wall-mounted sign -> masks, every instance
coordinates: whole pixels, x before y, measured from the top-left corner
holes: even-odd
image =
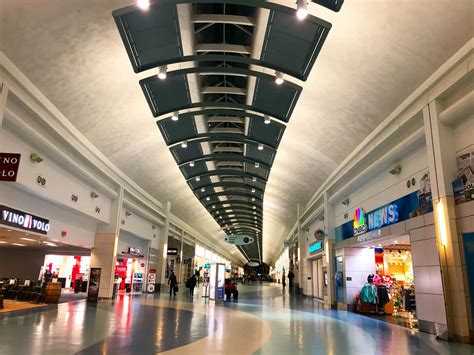
[[[357,236],[361,234],[393,224],[398,222],[399,219],[398,206],[396,203],[391,203],[368,213],[367,213],[361,208],[357,208],[354,217],[353,224],[354,232],[354,236]]]
[[[129,247],[128,250],[128,254],[139,256],[141,253],[140,249],[135,247]]]
[[[178,253],[178,249],[176,248],[168,248],[167,251],[167,255],[177,255]]]
[[[210,269],[211,268],[211,264],[210,263],[206,263],[205,265],[204,263],[204,269]]]
[[[225,241],[230,244],[237,245],[243,245],[252,244],[254,241],[254,239],[255,238],[244,235],[231,235],[225,237]]]
[[[98,300],[100,285],[101,272],[101,268],[91,268],[90,271],[90,275],[88,293],[87,299],[88,301],[97,302]]]
[[[360,235],[357,236],[356,241],[358,243],[359,243],[374,239],[381,237],[382,237],[382,234],[381,229],[376,229],[378,230],[371,231],[367,233]]]
[[[365,211],[361,208],[357,208],[354,215],[353,223],[354,235],[358,235],[364,233],[368,230],[365,218]]]
[[[6,206],[0,205],[0,211],[1,215],[0,224],[6,225],[30,231],[42,234],[47,235],[50,228],[49,220],[20,211]]]
[[[11,153],[0,153],[0,181],[8,181],[12,182],[16,181],[18,173],[19,164],[20,162],[21,154]]]
[[[318,241],[313,243],[308,246],[308,250],[310,254],[313,253],[320,251],[323,249],[323,243],[322,241]]]

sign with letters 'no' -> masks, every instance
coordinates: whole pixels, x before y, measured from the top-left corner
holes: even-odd
[[[19,167],[21,154],[11,153],[0,153],[0,181],[5,181],[14,182],[17,180],[18,170]]]

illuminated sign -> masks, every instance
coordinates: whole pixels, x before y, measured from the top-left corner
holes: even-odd
[[[309,253],[314,253],[323,249],[323,242],[321,241],[317,241],[319,242],[312,243],[308,248]]]
[[[365,211],[361,208],[357,208],[354,215],[353,223],[354,235],[358,235],[364,233],[368,230],[365,218]]]
[[[389,204],[367,214],[368,225],[368,229],[371,230],[378,229],[385,226],[398,222],[399,217],[398,208],[397,204]]]
[[[135,255],[139,256],[140,254],[140,249],[135,247],[129,247],[128,250],[128,254]]]
[[[42,234],[47,235],[50,228],[49,220],[36,216],[8,207],[0,205],[1,217],[0,224],[6,225],[30,231]]]
[[[399,218],[398,205],[394,203],[384,206],[368,213],[367,213],[361,208],[357,208],[355,213],[353,222],[354,236],[355,236],[387,226],[398,222]]]
[[[18,170],[20,162],[21,154],[11,153],[0,153],[0,181],[8,181],[13,182],[17,180]]]
[[[167,255],[177,255],[178,253],[178,249],[176,248],[168,248],[167,251]]]

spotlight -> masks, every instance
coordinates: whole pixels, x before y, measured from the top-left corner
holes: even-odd
[[[276,71],[275,74],[275,82],[278,86],[279,85],[283,84],[284,80],[283,78],[283,74],[282,72]]]
[[[182,149],[183,148],[187,148],[188,144],[187,141],[183,141],[181,144]]]
[[[253,206],[254,211],[256,208],[256,206]]]
[[[305,0],[297,0],[297,10],[296,15],[299,20],[302,20],[306,18],[308,14],[307,3],[307,1]]]
[[[214,205],[211,207],[214,209],[217,207]]]
[[[205,198],[207,199],[205,200],[210,201],[210,197],[209,196]]]
[[[197,176],[196,178],[196,182],[197,180],[198,182],[201,180],[200,176]]]
[[[192,160],[189,164],[190,167],[194,167],[195,166],[195,162],[193,161]]]
[[[163,66],[159,67],[159,69],[158,78],[162,80],[166,79],[167,75],[167,66]]]
[[[257,178],[256,177],[252,177],[252,181],[255,182],[257,181]]]
[[[269,124],[271,123],[271,119],[270,116],[266,115],[264,117],[264,122],[265,124]]]
[[[255,166],[254,164],[255,168],[259,168],[259,163],[257,162],[255,162]]]
[[[205,192],[205,188],[203,186],[201,189],[201,192]]]
[[[255,191],[255,188],[252,188],[251,191],[253,193],[255,193],[256,189]]]
[[[171,121],[178,121],[179,119],[178,112],[174,112],[172,115],[171,119],[173,120]]]
[[[149,0],[137,0],[137,6],[143,10],[147,10],[149,8],[150,4]]]
[[[263,150],[263,148],[264,148],[262,143],[259,143],[258,146],[258,150]]]
[[[255,201],[255,197],[252,197],[251,201],[252,200],[253,203]]]

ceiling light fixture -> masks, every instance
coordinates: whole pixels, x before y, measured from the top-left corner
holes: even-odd
[[[251,201],[252,200],[253,203],[255,201],[255,197],[252,197]]]
[[[137,0],[137,6],[143,10],[147,10],[149,8],[150,4],[149,0]]]
[[[192,160],[189,164],[190,167],[194,167],[195,166],[195,162],[193,161]]]
[[[217,207],[214,205],[211,207],[214,209]]]
[[[267,125],[271,123],[271,119],[270,116],[266,115],[264,117],[264,123],[267,124]]]
[[[205,200],[210,201],[210,197],[209,196],[205,198],[207,199]]]
[[[201,180],[200,176],[197,176],[196,178],[196,182],[197,180],[198,182]]]
[[[260,166],[258,162],[255,162],[254,166],[256,167],[254,168],[259,168],[259,166]]]
[[[259,143],[258,146],[258,150],[260,150],[260,151],[264,149],[262,148],[264,148],[262,143]]]
[[[253,193],[255,193],[256,189],[255,191],[255,188],[252,188],[251,191]]]
[[[306,18],[308,14],[308,5],[306,0],[297,0],[297,10],[296,15],[299,20],[302,20]]]
[[[178,112],[174,112],[171,117],[172,121],[176,121],[175,122],[179,120],[179,117]]]
[[[256,177],[252,177],[252,181],[255,182],[257,181],[257,178]]]
[[[166,65],[164,66],[159,67],[158,78],[162,80],[166,79],[167,75],[167,67]]]
[[[254,211],[256,208],[256,206],[253,206]]]
[[[276,71],[275,74],[275,83],[278,85],[282,85],[284,81],[283,77],[283,73],[278,71]]]
[[[182,148],[187,148],[188,144],[186,140],[182,142],[181,145]]]
[[[205,192],[205,187],[202,187],[201,190],[201,192]]]

